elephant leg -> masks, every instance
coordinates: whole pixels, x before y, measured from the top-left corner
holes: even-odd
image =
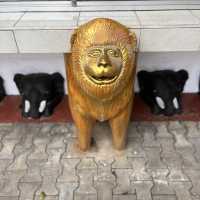
[[[119,114],[115,117],[109,120],[109,121],[112,131],[113,144],[115,149],[120,150],[124,149],[126,144],[127,130],[128,124],[129,122],[132,109],[132,100],[131,100],[125,109]]]
[[[81,151],[86,151],[90,148],[91,142],[91,138],[92,130],[95,120],[82,115],[78,112],[74,112],[72,113],[75,124],[77,129],[78,137],[78,145]]]

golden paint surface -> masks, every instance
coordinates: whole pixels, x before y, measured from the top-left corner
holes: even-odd
[[[130,115],[130,111],[132,107],[133,97],[134,96],[133,85],[135,73],[135,59],[136,37],[134,33],[130,33],[126,27],[117,22],[110,19],[99,18],[91,21],[79,27],[74,33],[71,39],[71,55],[69,56],[65,55],[65,60],[67,72],[70,109],[79,133],[79,145],[82,150],[87,150],[89,147],[90,134],[93,123],[97,120],[102,121],[109,120],[112,129],[114,146],[118,149],[122,148],[122,137],[115,137],[116,134],[121,134],[116,132],[121,131],[125,135]],[[121,121],[119,126],[118,120],[120,119]],[[116,123],[118,123],[118,128],[116,129]],[[83,135],[87,135],[84,138]]]

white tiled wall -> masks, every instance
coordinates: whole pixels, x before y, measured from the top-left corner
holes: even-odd
[[[14,35],[12,31],[0,31],[0,53],[17,53],[17,47],[15,41]]]
[[[16,25],[16,28],[23,29],[29,29],[27,28],[34,29],[73,29],[77,27],[77,25],[79,14],[78,12],[69,12],[65,13],[59,12],[45,12],[41,13],[26,13]]]
[[[70,41],[71,35],[73,31],[71,30],[14,30],[17,43],[19,47],[19,51],[22,53],[49,53],[49,52],[53,53],[57,53],[68,52],[70,48]]]
[[[200,47],[200,39],[199,35],[200,29],[200,10],[172,10],[168,11],[109,11],[87,12],[38,12],[16,13],[0,13],[0,28],[2,45],[0,43],[0,52],[15,52],[18,45],[19,53],[51,53],[70,52],[70,45],[69,41],[74,28],[75,28],[79,25],[97,17],[105,17],[114,19],[122,23],[131,29],[131,30],[136,32],[139,46],[138,47],[139,51],[146,52],[158,52],[181,51],[199,51]],[[17,44],[16,45],[12,32],[3,32],[5,31],[14,31]]]
[[[142,29],[141,31],[140,44],[139,50],[142,52],[168,52],[175,51],[173,52],[180,51],[199,51],[200,49],[200,28],[175,28],[173,29]]]

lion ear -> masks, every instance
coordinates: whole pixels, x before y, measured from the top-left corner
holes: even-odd
[[[71,37],[70,44],[71,42],[71,47],[72,47],[77,36],[77,30],[75,30]]]
[[[135,32],[129,32],[129,37],[131,42],[135,47],[136,49],[137,44],[137,40]]]

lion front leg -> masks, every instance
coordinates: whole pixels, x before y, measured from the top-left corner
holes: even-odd
[[[132,99],[131,101],[125,109],[119,114],[116,117],[109,120],[110,125],[112,130],[113,144],[115,149],[120,150],[124,149],[126,144],[127,129],[130,118],[130,116],[132,109]]]
[[[81,151],[86,151],[90,148],[91,140],[91,136],[92,130],[95,120],[82,115],[78,112],[72,112],[73,118],[77,129],[78,141],[78,145]]]

